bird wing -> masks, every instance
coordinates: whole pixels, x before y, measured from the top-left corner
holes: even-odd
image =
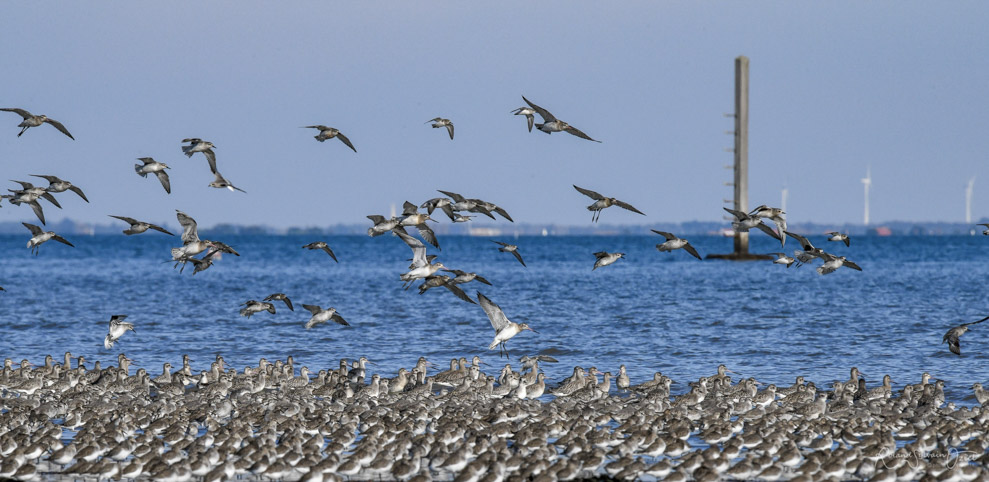
[[[139,224],[139,223],[140,222],[133,218],[123,216],[109,215],[109,217],[112,217],[123,221],[128,223],[132,225]]]
[[[801,245],[804,250],[811,251],[815,249],[813,245],[809,241],[806,237],[788,231],[784,231],[785,235],[792,237],[798,241]]]
[[[749,217],[746,213],[725,207],[723,207],[723,209],[731,214],[736,217],[737,220],[741,220],[745,219]]]
[[[989,316],[986,317],[981,319],[977,321],[966,323],[961,326],[966,326],[976,324],[989,320]]]
[[[592,138],[580,130],[572,126],[568,126],[565,130],[569,133],[575,136],[588,140],[595,142],[601,143],[601,141]]]
[[[616,199],[614,204],[624,209],[640,214],[645,215],[645,214],[629,204],[622,201],[617,200]]]
[[[21,116],[24,120],[34,116],[31,113],[23,109],[17,108],[0,108],[0,111],[14,112]]]
[[[314,305],[302,304],[303,308],[307,310],[313,315],[315,315],[322,311],[322,310],[318,305]]]
[[[413,258],[412,269],[422,267],[429,264],[426,257],[426,247],[423,242],[413,237],[400,227],[396,227],[393,231],[393,233],[401,238],[413,251]]]
[[[782,242],[782,237],[766,224],[762,222],[755,226],[757,228],[773,238],[778,240]]]
[[[500,207],[496,206],[493,210],[494,212],[499,214],[511,222],[515,222],[514,221],[507,212],[507,211]]]
[[[602,252],[596,252],[592,254],[598,259],[602,258],[610,254],[604,251],[600,251]]]
[[[446,125],[451,141],[454,137],[454,126],[453,124],[448,122]]]
[[[517,250],[513,250],[512,253],[516,258],[524,267],[526,266],[520,254]]]
[[[451,204],[447,204],[441,207],[441,208],[445,214],[447,214],[451,221],[455,221],[456,218],[453,211]]]
[[[42,223],[42,224],[46,224],[44,215],[43,210],[40,204],[36,200],[28,203],[36,215]]]
[[[158,179],[167,193],[170,194],[170,181],[168,175],[165,171],[156,171],[155,174]]]
[[[489,285],[489,286],[492,285],[488,280],[479,275],[476,275],[475,273],[475,277],[474,279],[479,282]]]
[[[54,197],[50,192],[45,192],[40,195],[41,198],[45,199],[51,203],[55,206],[61,209],[61,207],[57,200]]]
[[[351,142],[346,136],[341,133],[338,133],[336,137],[338,137],[340,141],[350,148],[355,152],[357,152],[356,149]]]
[[[49,175],[35,175],[31,174],[30,176],[42,178],[46,180],[50,183],[53,183],[61,181],[58,177]]]
[[[142,161],[143,164],[146,165],[150,164],[155,162],[153,158],[149,157],[144,157],[140,158],[137,158],[137,160]]]
[[[290,310],[290,311],[294,311],[294,308],[292,303],[290,299],[286,296],[285,297],[284,295],[283,300],[287,306]]]
[[[846,248],[850,246],[850,239],[848,236],[844,236],[842,240],[846,244]]]
[[[509,321],[500,307],[485,296],[481,292],[477,291],[477,296],[478,302],[490,320],[492,326],[496,332],[499,332],[508,325]]]
[[[657,230],[650,230],[653,232],[662,236],[668,240],[670,240],[677,239],[677,237],[671,233]]]
[[[301,128],[315,128],[320,130],[320,131],[328,129],[327,128],[327,126],[321,125],[312,125],[308,126],[305,126]]]
[[[508,247],[513,245],[499,241],[493,240],[491,241],[502,246]]]
[[[528,127],[528,131],[531,132],[534,124],[534,116],[530,114],[526,115]]]
[[[196,221],[192,218],[183,212],[177,211],[176,215],[179,223],[184,229],[181,239],[185,245],[194,242],[198,242],[199,240]]]
[[[418,207],[409,201],[405,201],[403,204],[403,216],[408,216],[418,214]]]
[[[843,266],[850,268],[855,270],[862,271],[862,268],[852,261],[846,260],[843,262]]]
[[[381,223],[385,221],[385,220],[384,216],[380,215],[367,215],[369,216],[365,216],[370,220],[376,225]]]
[[[50,124],[61,132],[69,137],[74,140],[74,138],[64,126],[63,124],[53,119],[49,118],[44,121]]]
[[[331,316],[331,320],[339,324],[347,326],[351,326],[350,325],[339,313],[335,313]]]
[[[698,259],[701,260],[702,258],[693,246],[688,243],[683,246],[683,249]]]
[[[81,189],[77,186],[71,185],[68,189],[72,191],[81,197],[84,201],[89,202],[87,198]]]
[[[438,241],[434,232],[429,226],[423,223],[416,226],[420,235],[425,241],[437,248],[441,249],[438,244]]]
[[[573,185],[574,188],[579,192],[591,198],[597,200],[601,200],[605,197],[594,191],[586,189]]]
[[[326,245],[321,248],[336,262],[338,262],[338,261],[335,255],[331,249],[328,245]]]
[[[455,295],[462,300],[474,304],[476,304],[463,290],[454,284],[449,282],[442,284]]]
[[[27,223],[22,223],[26,228],[30,230],[33,236],[35,236],[43,233],[42,229],[39,226]]]
[[[186,142],[194,144],[198,143],[202,141],[202,139],[198,138],[186,138],[181,141],[181,142],[186,143]]]
[[[438,190],[438,192],[440,192],[454,200],[454,201],[458,203],[461,202],[465,202],[466,200],[462,195],[455,193],[446,191]]]
[[[212,149],[207,149],[203,152],[207,159],[212,173],[217,173],[216,162],[216,158],[215,154]]]
[[[148,227],[155,230],[169,235],[174,236],[174,234],[170,232],[159,226],[152,224],[148,224]]]
[[[492,219],[496,219],[492,213],[483,205],[484,201],[477,199],[471,199],[467,201],[471,201],[475,203],[475,206],[471,210],[471,212],[475,212],[483,214],[491,218]]]
[[[550,112],[545,109],[534,104],[527,99],[522,95],[523,100],[534,110],[543,118],[543,123],[552,122],[557,120]]]
[[[74,247],[74,245],[67,240],[61,236],[57,234],[53,234],[52,237],[53,240],[57,241],[70,246],[70,247]]]

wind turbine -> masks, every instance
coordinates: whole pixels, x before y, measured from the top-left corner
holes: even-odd
[[[966,187],[965,194],[965,220],[966,224],[972,224],[971,215],[971,208],[973,192],[975,177],[973,176],[968,182]]]
[[[864,186],[864,225],[868,227],[870,219],[869,200],[869,194],[871,183],[871,166],[867,168],[867,177],[860,179]]]
[[[787,187],[782,188],[781,197],[781,204],[780,209],[785,213],[787,208],[787,204],[788,196],[789,192]]]

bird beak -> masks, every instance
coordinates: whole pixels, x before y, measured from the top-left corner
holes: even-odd
[[[535,333],[539,333],[539,332],[535,330],[530,327],[529,329],[528,327],[528,330],[533,331]]]

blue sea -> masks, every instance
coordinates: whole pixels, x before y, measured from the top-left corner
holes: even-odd
[[[460,285],[474,298],[478,289],[501,307],[512,321],[529,323],[538,333],[524,332],[508,343],[514,365],[522,354],[550,354],[560,363],[542,365],[550,380],[563,379],[577,365],[615,372],[625,363],[634,383],[646,381],[658,370],[674,379],[673,392],[686,392],[687,382],[715,373],[718,363],[761,382],[789,386],[799,374],[823,387],[848,378],[850,367],[859,367],[872,387],[889,373],[896,387],[918,382],[924,370],[945,381],[948,400],[967,405],[976,404],[970,385],[987,381],[989,323],[974,326],[962,339],[962,356],[951,354],[940,339],[950,327],[989,315],[986,282],[989,277],[989,239],[978,237],[853,237],[850,247],[825,241],[825,235],[809,236],[815,244],[860,264],[862,273],[844,268],[822,277],[810,266],[787,268],[767,262],[698,261],[684,252],[660,253],[655,248],[659,235],[624,236],[496,238],[517,244],[528,268],[485,237],[440,236],[441,250],[428,249],[448,267],[476,272],[494,283]],[[424,356],[443,369],[453,357],[480,355],[495,373],[506,361],[486,348],[495,334],[480,306],[461,301],[441,287],[420,295],[416,289],[404,290],[398,276],[407,270],[412,251],[396,237],[324,236],[340,260],[338,264],[321,251],[303,250],[301,246],[321,238],[306,236],[210,236],[234,247],[242,256],[225,255],[209,269],[192,277],[192,265],[181,274],[170,262],[169,248],[181,245],[178,238],[150,232],[139,236],[67,236],[76,248],[48,241],[34,257],[25,246],[28,236],[0,236],[0,331],[0,357],[42,364],[46,353],[60,359],[65,351],[113,365],[120,351],[156,375],[166,360],[177,366],[183,354],[191,355],[194,369],[207,369],[218,353],[239,371],[263,358],[284,359],[289,355],[313,371],[337,367],[341,358],[369,357],[373,371],[391,375]],[[296,305],[294,313],[276,301],[277,314],[262,312],[249,319],[238,315],[239,304],[277,292],[285,292]],[[309,317],[302,303],[334,307],[352,326],[325,324],[308,331],[302,327]],[[125,313],[136,328],[109,351],[103,348],[109,317]],[[702,254],[731,252],[731,238],[698,236],[690,239]],[[627,253],[618,263],[592,271],[595,250]],[[762,235],[753,235],[752,252],[778,251],[779,245]],[[789,239],[787,252],[798,247]]]

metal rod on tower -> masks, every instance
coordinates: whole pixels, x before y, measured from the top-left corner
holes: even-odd
[[[740,56],[735,59],[735,134],[734,155],[735,159],[734,182],[734,209],[741,212],[748,212],[748,99],[749,59],[744,56]],[[748,232],[736,232],[734,238],[734,255],[739,256],[748,255]]]

